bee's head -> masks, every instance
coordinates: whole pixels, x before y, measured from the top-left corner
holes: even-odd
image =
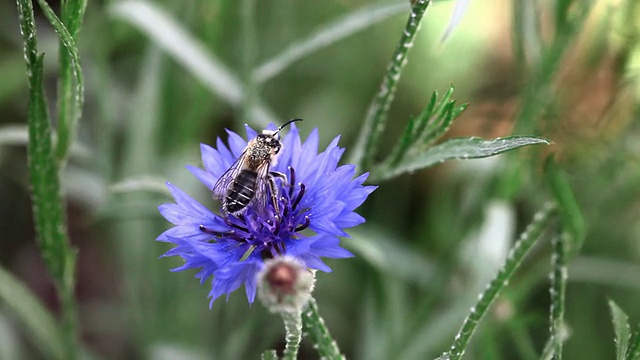
[[[257,135],[257,141],[262,144],[263,144],[272,150],[276,155],[280,151],[281,145],[280,139],[279,130],[275,131],[269,130],[263,130],[263,132]]]
[[[262,131],[262,133],[257,135],[257,139],[260,143],[264,144],[273,150],[276,155],[280,150],[282,145],[280,141],[280,131],[286,126],[294,122],[298,121],[302,121],[302,119],[292,119],[275,130],[268,130],[266,129]]]

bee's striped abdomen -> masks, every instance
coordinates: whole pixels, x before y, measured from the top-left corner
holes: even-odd
[[[236,213],[244,209],[252,200],[254,198],[257,179],[257,173],[249,169],[245,169],[240,171],[236,177],[232,182],[228,190],[224,200],[224,209],[231,214]]]

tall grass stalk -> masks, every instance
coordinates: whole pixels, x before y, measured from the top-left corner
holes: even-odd
[[[464,321],[462,326],[455,337],[453,344],[447,354],[441,357],[450,360],[457,360],[461,359],[472,336],[480,321],[500,292],[508,283],[519,266],[529,251],[548,226],[556,209],[555,205],[547,204],[542,210],[535,215],[533,221],[521,235],[511,249],[503,266],[489,284],[484,292],[480,296],[478,302],[472,308],[470,313]]]
[[[359,168],[359,172],[370,170],[372,166],[378,141],[380,136],[384,130],[386,125],[388,111],[393,100],[402,71],[407,62],[408,53],[412,46],[423,17],[431,2],[430,0],[417,0],[413,6],[399,42],[392,56],[389,64],[383,77],[379,92],[374,97],[369,107],[351,158],[348,162],[356,164]]]

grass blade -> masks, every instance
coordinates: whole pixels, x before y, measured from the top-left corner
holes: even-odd
[[[349,14],[322,27],[304,39],[292,44],[279,54],[272,58],[266,61],[255,70],[253,77],[257,84],[263,83],[278,75],[294,63],[307,56],[345,38],[407,10],[407,4],[402,4],[386,5],[369,6]]]
[[[60,52],[60,75],[58,119],[58,139],[56,147],[56,157],[58,161],[64,162],[75,137],[78,119],[81,117],[82,108],[84,103],[84,82],[77,49],[74,38],[63,22],[58,17],[45,0],[38,0],[40,7],[58,35],[63,48]],[[73,83],[72,77],[75,78],[75,90],[71,84]],[[79,26],[79,21],[74,21],[75,26]],[[73,32],[77,32],[77,27]]]
[[[450,36],[455,28],[460,22],[468,7],[471,0],[457,0],[455,5],[453,14],[445,31],[442,36],[440,41],[443,42],[447,40]]]
[[[32,344],[47,358],[63,359],[64,347],[60,330],[52,314],[45,308],[39,300],[22,282],[0,266],[0,298],[7,308],[11,310],[12,315],[20,322],[24,329],[24,333],[30,335]]]
[[[611,312],[613,325],[615,334],[616,350],[616,360],[625,360],[626,355],[627,353],[630,335],[630,329],[627,315],[614,301],[610,300],[608,302]]]
[[[21,146],[25,147],[28,146],[29,140],[29,131],[27,125],[2,125],[0,128],[0,146]],[[85,145],[77,142],[72,145],[69,155],[81,161],[93,161],[93,155],[91,150]],[[56,137],[54,133],[52,138],[55,143]]]
[[[498,272],[485,290],[480,296],[477,302],[463,323],[448,353],[441,357],[451,360],[457,360],[461,358],[464,353],[469,341],[479,322],[487,311],[499,293],[507,284],[531,248],[549,224],[555,211],[555,207],[548,204],[539,212],[534,217],[533,221],[521,235],[511,249],[503,266]]]
[[[386,180],[402,174],[422,169],[447,160],[456,159],[472,159],[488,157],[525,146],[540,144],[550,145],[550,142],[544,138],[532,136],[511,136],[489,140],[485,140],[476,137],[452,139],[432,147],[421,153],[412,156],[408,156],[399,163],[397,167],[391,168],[384,166],[373,169],[371,180],[376,181]]]
[[[391,60],[383,77],[379,92],[374,97],[368,111],[358,139],[349,163],[357,164],[359,173],[370,170],[379,138],[384,130],[388,111],[393,100],[399,79],[402,71],[407,62],[407,58],[409,50],[412,46],[418,29],[426,10],[431,3],[431,0],[417,0],[413,6],[404,30],[399,42],[391,58]]]
[[[566,250],[570,256],[575,256],[582,246],[586,233],[586,228],[585,221],[570,184],[566,173],[562,171],[551,156],[546,160],[545,167],[545,175],[548,186],[554,198],[558,205],[562,221],[563,230],[568,231],[570,238]]]
[[[112,15],[133,25],[149,37],[153,42],[204,84],[213,93],[235,107],[241,107],[245,92],[244,87],[236,75],[211,53],[207,50],[205,46],[191,35],[182,27],[167,13],[151,3],[140,1],[125,1],[116,3],[109,9]],[[272,111],[257,103],[251,110],[252,117],[260,126],[265,126],[270,122],[277,118]]]

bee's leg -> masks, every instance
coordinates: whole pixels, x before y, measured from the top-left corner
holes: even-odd
[[[286,183],[287,181],[287,176],[283,173],[275,171],[270,171],[269,174],[271,178],[279,178],[284,182]]]
[[[283,173],[279,172],[270,172],[270,176],[280,178],[283,182],[283,184],[286,188],[288,185],[289,189],[288,191],[290,199],[294,190],[295,177],[295,173],[292,167],[289,166],[288,168],[291,174],[289,178],[287,178],[287,175]]]
[[[201,224],[200,226],[199,224],[199,230],[208,234],[215,235],[213,236],[221,237],[229,234],[226,232],[220,232],[212,230],[208,228]]]
[[[273,174],[282,174],[280,173],[274,172],[270,172],[269,176],[268,177],[268,182],[270,190],[270,194],[273,205],[276,218],[276,220],[280,220],[280,215],[277,196],[278,191],[275,183],[275,179],[276,175]]]

